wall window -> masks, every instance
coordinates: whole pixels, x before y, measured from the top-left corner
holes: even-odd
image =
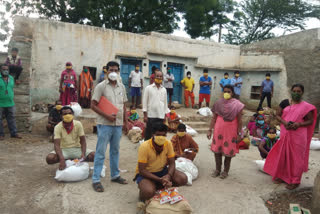
[[[260,96],[261,86],[251,86],[250,99],[259,100],[260,100]]]
[[[84,67],[88,67],[91,75],[94,81],[95,79],[96,81],[97,72],[97,68],[96,67],[84,66],[83,67],[84,70]]]

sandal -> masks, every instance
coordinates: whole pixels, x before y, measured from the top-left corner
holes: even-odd
[[[296,189],[299,185],[300,184],[287,184],[286,187],[288,190],[292,190]]]
[[[222,172],[220,176],[221,179],[224,179],[228,177],[228,173],[226,172]]]
[[[128,184],[128,182],[123,178],[119,176],[120,177],[118,177],[115,179],[110,181],[115,182],[121,184]]]
[[[285,182],[279,178],[275,178],[277,179],[273,180],[274,185],[275,184],[280,184]]]
[[[220,171],[216,170],[212,173],[212,175],[211,176],[215,178],[219,176],[220,175]]]
[[[95,183],[92,184],[92,185],[95,191],[98,192],[104,192],[104,189],[101,183],[99,182]]]

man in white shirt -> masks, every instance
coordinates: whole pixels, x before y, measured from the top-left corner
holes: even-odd
[[[167,109],[167,94],[166,90],[162,85],[163,77],[163,73],[160,71],[156,71],[155,76],[155,82],[152,84],[146,87],[143,98],[143,105],[144,121],[146,124],[145,136],[145,140],[149,140],[152,136],[152,124],[161,123],[163,123]]]
[[[140,73],[140,65],[138,64],[135,65],[135,70],[133,71],[131,71],[129,78],[129,88],[131,88],[130,93],[132,97],[132,104],[134,107],[134,100],[136,96],[136,103],[135,105],[137,109],[140,101],[141,93],[141,92],[143,88],[143,75],[141,71]]]
[[[168,96],[169,96],[169,106],[171,107],[173,91],[173,87],[174,75],[173,75],[170,67],[167,68],[167,73],[164,77],[164,87],[166,88]]]

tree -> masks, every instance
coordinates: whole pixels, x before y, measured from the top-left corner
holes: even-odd
[[[241,5],[234,14],[233,19],[227,26],[228,33],[223,36],[224,42],[231,44],[245,44],[270,38],[276,35],[271,31],[278,28],[288,31],[291,31],[305,28],[305,21],[309,18],[320,18],[320,11],[319,6],[311,4],[303,0],[245,0],[239,4]]]

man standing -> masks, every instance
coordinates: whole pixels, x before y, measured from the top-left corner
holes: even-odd
[[[136,96],[136,107],[137,109],[140,101],[141,93],[141,92],[143,88],[143,75],[141,71],[140,73],[140,65],[138,64],[135,65],[135,70],[133,71],[131,71],[129,78],[129,88],[131,88],[132,104],[134,107],[134,99]]]
[[[231,79],[231,84],[234,88],[234,97],[239,100],[240,98],[242,83],[242,78],[240,77],[240,73],[239,71],[235,71],[234,74],[235,74],[234,78]]]
[[[183,173],[175,169],[175,155],[172,144],[166,137],[167,133],[167,126],[163,124],[158,125],[154,126],[152,132],[154,133],[152,139],[146,141],[141,144],[138,151],[138,163],[136,169],[136,175],[134,179],[138,185],[140,191],[139,196],[140,200],[144,201],[149,199],[153,197],[158,189],[168,188],[172,186],[182,186],[187,184],[187,176]]]
[[[2,121],[3,115],[4,115],[7,121],[8,127],[12,138],[21,138],[17,133],[15,114],[14,92],[13,87],[14,89],[14,78],[10,75],[9,74],[9,68],[7,65],[3,64],[2,66],[1,64],[0,86],[0,141],[5,139],[4,138],[4,131]]]
[[[267,104],[270,109],[271,107],[271,99],[273,95],[274,84],[272,80],[270,79],[271,75],[272,74],[268,73],[266,75],[266,80],[262,81],[260,95],[261,97],[259,105],[259,108],[262,108],[262,105],[264,101],[265,97],[267,97]]]
[[[211,77],[208,76],[208,69],[204,69],[203,71],[203,75],[204,76],[200,77],[200,84],[199,101],[199,108],[201,108],[202,103],[205,98],[206,104],[206,106],[209,107],[210,100],[210,96],[211,92],[212,81]]]
[[[187,73],[187,77],[184,78],[181,82],[181,83],[185,89],[184,92],[185,101],[185,105],[188,109],[189,105],[189,96],[191,99],[192,109],[194,106],[194,97],[195,97],[193,92],[195,84],[194,80],[191,76],[191,72],[189,70]]]
[[[173,93],[173,87],[174,75],[173,75],[170,67],[167,68],[167,73],[164,78],[164,87],[166,88],[168,96],[169,96],[169,106],[171,106]]]
[[[230,85],[231,84],[231,80],[229,79],[229,75],[226,71],[226,73],[224,73],[224,77],[225,78],[221,79],[219,85],[220,83],[221,90],[223,93],[223,87],[226,85]]]
[[[167,105],[167,94],[166,90],[162,85],[163,77],[163,73],[160,71],[156,71],[155,74],[155,82],[152,84],[146,87],[143,98],[143,105],[144,121],[146,124],[145,136],[145,140],[149,140],[151,138],[152,134],[152,124],[157,123],[163,123],[168,106]]]
[[[124,105],[127,100],[125,86],[117,81],[118,77],[119,65],[117,62],[111,61],[107,63],[107,79],[97,85],[92,98],[91,107],[97,114],[97,129],[98,139],[96,147],[96,152],[94,162],[94,169],[92,179],[94,191],[103,192],[104,190],[103,186],[101,185],[100,178],[101,173],[104,163],[107,146],[110,142],[110,163],[111,181],[123,184],[127,184],[127,181],[120,176],[119,165],[119,156],[120,140],[122,133],[122,126],[127,127],[127,117],[125,105]],[[114,106],[118,108],[118,114],[106,114],[97,106],[102,96],[108,99]]]
[[[9,74],[13,76],[16,83],[18,84],[21,82],[18,80],[21,73],[23,69],[22,67],[22,63],[21,59],[18,55],[18,48],[12,48],[11,52],[11,56],[8,56],[6,61],[6,65],[10,66],[9,67]]]

